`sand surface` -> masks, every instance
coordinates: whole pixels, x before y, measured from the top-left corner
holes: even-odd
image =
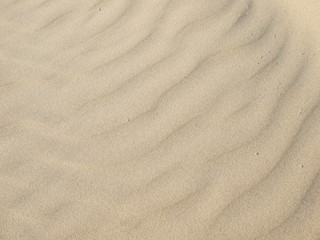
[[[320,2],[315,0],[54,0],[0,0],[0,240],[320,240],[320,230]]]

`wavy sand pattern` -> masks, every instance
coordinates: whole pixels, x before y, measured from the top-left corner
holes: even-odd
[[[285,6],[266,0],[45,0],[1,0],[0,6],[0,239],[7,240],[112,240],[133,239],[208,240],[319,240],[320,236],[320,92],[319,50],[310,34],[294,20]]]

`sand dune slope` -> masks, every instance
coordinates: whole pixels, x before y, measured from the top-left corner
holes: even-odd
[[[263,0],[1,0],[0,5],[0,240],[123,240],[179,239],[228,240],[320,240],[320,84],[318,32],[286,5]]]

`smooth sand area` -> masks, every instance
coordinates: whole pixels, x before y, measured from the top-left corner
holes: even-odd
[[[21,0],[0,0],[0,240],[320,240],[320,2],[314,0]]]

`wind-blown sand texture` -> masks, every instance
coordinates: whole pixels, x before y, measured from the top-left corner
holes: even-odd
[[[320,11],[312,0],[306,2],[254,0],[1,0],[0,8],[0,240],[7,240],[187,240],[320,240],[320,74],[317,15]]]

